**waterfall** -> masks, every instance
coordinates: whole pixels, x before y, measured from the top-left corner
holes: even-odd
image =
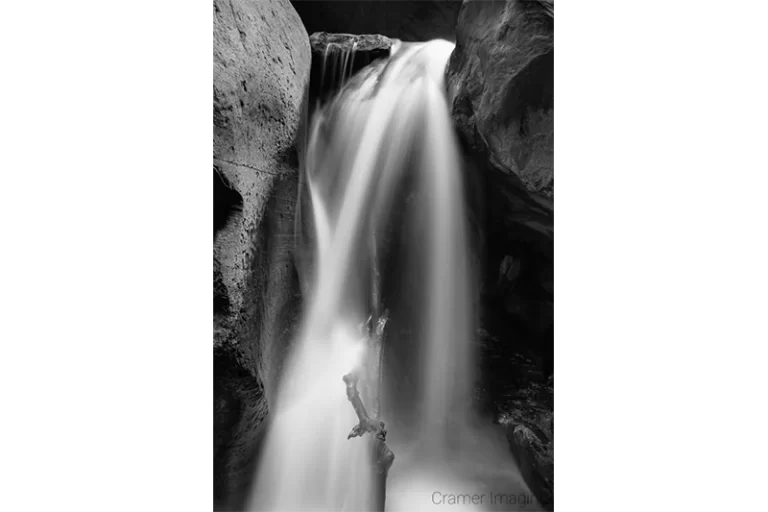
[[[482,492],[484,461],[500,459],[498,453],[507,450],[503,435],[478,433],[471,411],[474,362],[473,340],[475,289],[470,259],[461,159],[445,96],[444,71],[455,44],[438,39],[424,43],[397,43],[389,60],[374,62],[349,79],[346,69],[354,54],[343,57],[341,69],[322,71],[325,78],[339,72],[347,82],[334,99],[315,112],[311,121],[302,172],[300,229],[311,231],[310,236],[299,238],[314,260],[306,269],[305,312],[297,339],[283,369],[276,403],[270,405],[270,424],[251,493],[249,512],[373,512],[374,478],[370,435],[346,439],[358,419],[346,396],[342,377],[355,369],[370,368],[371,353],[364,325],[383,299],[385,309],[412,299],[415,339],[406,344],[389,333],[386,345],[400,343],[400,353],[407,350],[416,372],[407,387],[411,408],[403,406],[392,381],[377,385],[379,375],[364,375],[361,392],[368,411],[376,415],[379,393],[384,404],[380,412],[391,433],[389,443],[396,457],[387,486],[387,511],[395,512],[435,510],[434,496]],[[504,482],[505,489],[494,488],[496,494],[525,488],[513,463],[505,459],[491,478]],[[419,297],[398,296],[396,291],[382,298],[377,279],[386,287],[394,280],[407,278]],[[397,256],[386,244],[393,229],[406,247]],[[506,510],[485,500],[486,509],[473,502],[467,510]],[[379,257],[397,264],[379,266]]]

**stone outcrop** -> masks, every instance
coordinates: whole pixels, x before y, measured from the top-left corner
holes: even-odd
[[[546,375],[536,361],[522,353],[525,349],[517,345],[516,340],[500,340],[481,328],[478,335],[481,364],[479,370],[482,375],[476,397],[491,413],[504,430],[510,450],[526,483],[537,499],[548,510],[552,510],[554,503],[554,377]]]
[[[293,4],[300,15],[309,33],[322,32],[365,34],[380,34],[405,41],[424,41],[437,38],[453,39],[457,16],[461,5],[461,0],[371,0],[360,1],[327,0],[292,0]]]
[[[468,175],[482,200],[475,202],[473,210],[476,228],[482,235],[485,273],[483,277],[482,296],[483,398],[506,429],[510,448],[530,489],[549,510],[553,505],[553,353],[553,255],[554,234],[553,101],[554,12],[552,0],[464,0],[456,27],[456,46],[446,72],[452,115],[465,151]]]
[[[388,58],[393,44],[393,40],[384,36],[376,34],[345,34],[318,32],[310,35],[310,42],[312,58],[312,66],[310,84],[310,103],[313,107],[316,99],[322,104],[337,92],[346,80],[364,67],[376,60]]]
[[[456,29],[456,49],[450,61],[447,76],[453,104],[453,117],[464,138],[474,150],[487,152],[491,163],[500,170],[519,179],[527,190],[547,198],[553,197],[553,105],[554,19],[552,0],[470,0],[463,3]]]
[[[456,46],[446,71],[452,116],[465,149],[468,173],[482,197],[473,207],[476,227],[483,234],[484,264],[483,296],[488,317],[497,316],[501,330],[487,327],[501,338],[514,336],[519,344],[531,349],[548,371],[552,370],[554,205],[553,200],[553,33],[554,17],[552,0],[465,0],[460,11],[456,31]]]
[[[488,246],[488,285],[498,290],[497,275],[505,258],[522,263],[523,268],[514,276],[502,279],[502,289],[522,291],[516,284],[522,279],[530,282],[531,272],[541,276],[537,291],[531,290],[537,301],[551,301],[551,265],[554,235],[553,100],[553,4],[551,0],[466,0],[462,5],[456,29],[456,46],[446,71],[452,115],[467,155],[469,174],[481,181],[484,211],[478,215]],[[510,313],[519,309],[519,304],[509,304]]]
[[[298,166],[295,144],[307,92],[310,68],[309,40],[300,18],[288,0],[214,0],[214,397],[214,504],[217,511],[242,508],[250,485],[256,445],[268,410],[268,402],[274,397],[282,363],[300,307],[297,278],[292,258],[295,201],[298,179]]]

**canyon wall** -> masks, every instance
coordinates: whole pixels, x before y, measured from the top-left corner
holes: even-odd
[[[553,509],[554,465],[553,401],[554,385],[554,285],[553,281],[554,215],[554,10],[553,0],[465,0],[459,13],[456,29],[456,46],[446,71],[452,116],[464,148],[468,177],[481,200],[474,203],[473,217],[483,243],[482,316],[480,337],[483,365],[482,396],[505,429],[509,444],[527,483],[544,507]]]
[[[265,428],[269,401],[274,398],[282,362],[291,340],[301,305],[298,282],[292,256],[295,200],[298,183],[298,162],[295,145],[307,93],[311,56],[308,36],[298,14],[288,0],[214,0],[214,323],[214,505],[217,510],[241,510],[250,487],[257,443]]]

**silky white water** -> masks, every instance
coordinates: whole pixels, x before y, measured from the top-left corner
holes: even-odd
[[[450,469],[467,460],[467,450],[485,454],[473,440],[469,410],[472,382],[473,294],[460,159],[445,96],[444,71],[454,45],[438,39],[427,43],[398,44],[389,61],[370,66],[357,75],[331,103],[315,113],[311,122],[302,172],[303,181],[297,230],[300,249],[309,255],[299,269],[306,284],[305,310],[298,339],[283,370],[276,404],[270,404],[270,426],[258,466],[249,509],[268,511],[369,511],[374,490],[370,434],[347,440],[347,435],[358,420],[346,396],[342,376],[371,360],[363,325],[383,299],[383,307],[397,307],[397,293],[383,298],[374,280],[398,279],[379,268],[378,255],[387,253],[385,234],[399,221],[407,257],[399,259],[396,273],[409,276],[412,286],[423,291],[415,313],[414,337],[405,348],[418,369],[407,394],[415,403],[408,420],[399,421],[398,395],[374,385],[378,375],[369,375],[360,392],[370,415],[378,413],[378,394],[387,405],[382,416],[390,431],[388,442],[396,457],[387,482],[387,510],[414,510],[430,506],[424,493],[470,485],[472,478]],[[394,425],[409,423],[399,433]],[[390,335],[385,344],[399,342]]]

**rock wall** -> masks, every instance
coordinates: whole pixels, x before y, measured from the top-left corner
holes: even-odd
[[[459,14],[456,29],[456,46],[446,71],[453,118],[465,150],[469,181],[475,183],[482,201],[475,201],[473,216],[483,239],[484,265],[482,304],[483,397],[506,430],[511,449],[531,490],[548,510],[553,507],[553,341],[554,148],[553,125],[554,9],[552,0],[464,0]]]
[[[452,56],[447,73],[455,121],[464,138],[475,151],[486,151],[492,164],[500,170],[519,179],[528,191],[551,199],[553,195],[553,102],[554,20],[552,0],[521,0],[507,1],[470,0],[463,3],[456,28],[456,50]]]
[[[487,327],[497,335],[516,338],[516,343],[529,349],[548,373],[552,370],[554,191],[553,144],[553,46],[554,14],[552,0],[465,0],[460,11],[456,31],[456,45],[446,72],[453,119],[465,149],[468,173],[483,199],[475,204],[475,217],[483,234],[485,271],[483,289],[489,320]]]
[[[298,180],[298,165],[295,143],[306,100],[310,68],[310,42],[300,18],[288,0],[214,0],[214,397],[214,508],[218,510],[241,510],[250,487],[254,463],[254,449],[262,432],[270,400],[274,398],[281,367],[301,305],[296,274],[292,259],[295,200]]]
[[[329,100],[337,93],[350,77],[374,61],[388,58],[391,52],[393,41],[386,37],[376,34],[339,34],[323,32],[317,32],[310,35],[310,41],[312,56],[312,68],[310,82],[310,111],[317,101],[322,104]]]

